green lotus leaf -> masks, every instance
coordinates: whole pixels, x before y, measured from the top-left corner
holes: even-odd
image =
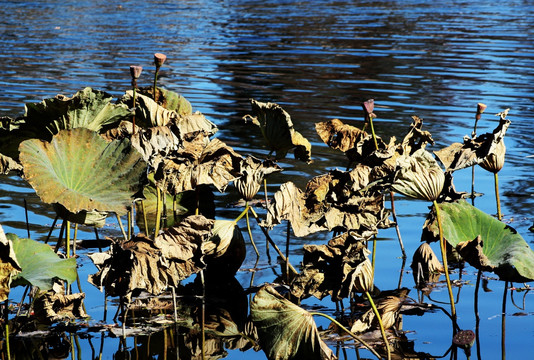
[[[19,285],[30,285],[39,287],[42,290],[50,290],[57,279],[64,280],[71,284],[77,279],[76,258],[61,259],[53,250],[50,246],[30,239],[22,239],[14,234],[6,234],[7,239],[11,241],[16,258],[22,270],[21,272],[14,276],[13,280],[12,287]]]
[[[122,120],[131,118],[132,113],[125,104],[111,104],[112,96],[104,92],[87,87],[69,98],[63,95],[58,95],[53,98],[45,99],[39,103],[29,103],[25,105],[25,115],[9,122],[0,128],[0,152],[14,159],[18,159],[18,147],[21,142],[27,139],[36,138],[48,141],[61,130],[82,127],[90,129],[97,132],[110,125],[117,124]]]
[[[443,229],[443,234],[448,243],[458,250],[461,256],[473,266],[484,271],[491,271],[497,274],[501,280],[517,282],[534,281],[534,253],[527,243],[514,229],[462,200],[456,202],[439,204]],[[428,228],[437,235],[437,223],[433,222]]]
[[[244,117],[245,121],[249,120],[260,128],[263,135],[271,151],[276,151],[276,157],[280,159],[284,158],[289,150],[294,149],[295,158],[310,163],[311,162],[311,145],[308,140],[295,130],[290,116],[282,107],[275,103],[263,103],[252,99],[251,102],[254,116],[248,115]]]
[[[310,313],[282,297],[272,286],[268,285],[260,289],[255,296],[251,304],[251,318],[257,329],[261,346],[269,359],[334,359],[335,357],[332,352],[320,337],[315,323]]]
[[[140,183],[146,169],[146,164],[142,159],[140,154],[132,148],[128,139],[116,140],[108,143],[95,132],[84,128],[79,128],[70,130],[63,130],[53,138],[50,143],[36,139],[26,140],[20,144],[20,158],[24,168],[24,176],[45,203],[60,203],[69,211],[75,213],[82,211],[104,211],[122,214],[126,213],[126,207],[132,202],[132,197],[141,187]]]
[[[62,205],[58,203],[54,203],[53,207],[56,212],[62,219],[75,223],[88,226],[93,226],[98,228],[102,228],[105,224],[108,213],[107,212],[91,211],[87,211],[83,210],[79,212],[75,213],[69,211]]]

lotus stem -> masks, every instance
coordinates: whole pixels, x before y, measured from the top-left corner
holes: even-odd
[[[501,355],[503,360],[505,360],[506,356],[505,357],[506,352],[505,343],[505,335],[506,313],[506,302],[508,286],[508,281],[505,281],[503,296],[502,305],[502,314],[501,335]]]
[[[266,237],[270,244],[275,250],[284,262],[287,262],[287,260],[283,253],[280,250],[269,235],[266,229],[264,228],[260,225],[260,228]],[[260,221],[258,216],[254,209],[250,206],[250,210],[255,218],[258,224],[260,224]],[[293,274],[297,275],[298,273],[292,265],[288,261],[289,267],[289,268],[293,273]]]
[[[395,223],[395,227],[397,235],[401,249],[403,259],[406,259],[406,254],[401,235],[400,230],[397,219],[395,208],[394,196],[394,192],[390,190],[390,195],[391,211],[393,219]]]
[[[265,202],[265,206],[267,210],[268,208],[268,196],[267,185],[267,181],[265,177],[264,179],[264,186]],[[270,258],[269,251],[269,242],[266,242],[266,253],[269,258]]]
[[[387,354],[387,359],[389,360],[391,359],[389,342],[386,335],[382,320],[377,308],[369,292],[367,290],[365,293],[377,318],[380,328],[384,343],[385,343]]]
[[[161,205],[161,190],[156,185],[156,216],[155,227],[154,238],[156,238],[159,232],[160,227],[161,215],[160,209]]]
[[[122,222],[118,213],[115,213],[117,220],[119,226],[125,240],[125,241],[128,240],[127,235],[124,229]]]
[[[201,352],[202,360],[206,359],[205,358],[205,287],[204,270],[201,270],[200,275],[202,286],[202,295],[201,316]]]
[[[377,241],[376,236],[374,236],[373,241],[372,258],[371,262],[372,264],[372,269],[373,277],[374,279],[375,265],[375,257],[376,253]]]
[[[7,359],[10,360],[11,358],[10,353],[10,349],[9,332],[9,325],[7,320],[6,319],[5,332],[6,347],[7,355]],[[7,308],[7,303],[6,306]]]
[[[368,118],[371,131],[375,147],[375,148],[378,152],[378,146],[376,137],[373,124],[372,116],[369,116]]]
[[[22,306],[24,300],[27,294],[30,287],[30,285],[28,285],[26,286],[21,299],[18,305],[16,317],[17,317],[21,314],[20,313]]]
[[[132,207],[132,209],[127,211],[127,236],[129,240],[132,236],[132,220],[131,216],[133,209]]]
[[[25,216],[27,232],[28,238],[31,238],[29,224],[28,211],[27,206],[27,202],[25,198],[23,200],[24,202]]]
[[[143,218],[145,231],[145,233],[148,237],[149,231],[148,226],[147,215],[146,211],[145,204],[144,200],[141,200],[141,206],[143,214]]]
[[[67,221],[66,224],[66,250],[67,258],[70,258],[70,221]]]
[[[310,312],[310,315],[315,316],[313,315],[321,316],[326,318],[335,324],[344,331],[350,336],[354,339],[359,342],[365,347],[379,359],[381,359],[381,356],[374,350],[372,346],[367,343],[362,339],[353,333],[348,329],[336,320],[330,316],[326,314],[317,312]]]
[[[57,253],[62,244],[63,236],[65,230],[66,224],[65,220],[64,222],[63,220],[62,225],[60,230],[60,234],[58,240],[56,244],[55,251]]]
[[[245,209],[240,213],[240,214],[234,221],[235,224],[244,217],[247,213],[249,209],[249,206],[247,201]]]
[[[287,226],[286,231],[287,229],[286,246],[286,280],[288,284],[290,283],[289,272],[289,254],[290,234],[290,222],[291,221],[287,220]]]
[[[439,232],[440,246],[442,257],[444,271],[446,279],[447,287],[449,295],[449,299],[451,307],[451,315],[455,324],[456,322],[456,315],[455,304],[451,285],[448,268],[447,253],[446,254],[445,240],[443,236],[443,232],[439,207],[435,199],[433,203],[436,210],[436,215],[438,223]]]
[[[502,216],[501,209],[499,192],[498,173],[494,173],[494,179],[495,193],[497,208],[497,217],[499,221],[502,220]]]
[[[72,248],[73,256],[76,256],[76,247],[77,235],[78,229],[78,225],[76,222],[74,230],[73,246]]]
[[[45,239],[44,243],[47,244],[49,240],[55,226],[59,217],[57,214],[53,222],[46,239]]]
[[[99,247],[99,252],[102,252],[102,248],[101,243],[99,238],[98,233],[96,226],[94,228],[95,237],[97,241],[98,249]]]
[[[132,135],[135,135],[135,121],[136,95],[136,91],[137,83],[135,79],[132,80],[133,94],[133,108],[134,110],[132,118]]]
[[[249,213],[250,212],[246,211],[245,216],[246,216],[247,230],[252,244],[258,258],[260,257],[259,251],[258,250],[253,239],[249,219]],[[248,201],[247,201],[246,205],[246,209],[248,210],[250,207]]]

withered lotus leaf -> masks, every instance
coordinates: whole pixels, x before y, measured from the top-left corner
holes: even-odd
[[[0,226],[0,301],[4,301],[8,299],[9,294],[11,286],[11,282],[13,277],[22,270],[18,262],[15,254],[13,248],[12,240],[8,240],[1,225]]]
[[[183,148],[173,152],[164,160],[158,166],[155,173],[155,180],[159,187],[165,189],[172,194],[177,194],[184,191],[193,190],[200,185],[214,185],[219,191],[223,192],[229,183],[241,175],[240,170],[241,156],[219,139],[209,140],[208,135],[203,132],[195,132],[187,135],[184,140]]]
[[[430,246],[427,242],[423,242],[417,249],[414,253],[412,260],[411,267],[413,271],[416,284],[425,283],[436,278],[434,275],[438,275],[444,271],[441,263],[436,255]]]
[[[497,144],[494,151],[488,155],[486,157],[479,165],[484,169],[495,174],[499,172],[502,168],[504,166],[506,149],[504,142],[504,138],[502,138]]]
[[[249,120],[259,127],[268,146],[271,151],[276,151],[276,159],[284,159],[288,151],[295,148],[294,154],[297,159],[310,163],[311,161],[311,145],[308,140],[295,130],[290,116],[282,107],[275,103],[264,103],[251,99],[253,115],[244,115],[245,122]]]
[[[275,172],[279,172],[283,169],[272,161],[268,160],[262,161],[254,157],[249,155],[242,161],[240,166],[242,175],[238,178],[234,180],[234,184],[240,194],[244,200],[249,201],[253,199],[253,198],[260,189],[263,183],[265,176]]]
[[[241,266],[246,256],[246,245],[242,234],[235,221],[223,220],[214,220],[211,235],[202,245],[202,249],[206,257],[206,262],[209,270],[212,274],[216,272],[219,276],[229,275],[233,276]]]
[[[381,318],[384,329],[388,329],[394,326],[398,319],[400,314],[400,310],[404,301],[406,298],[409,291],[408,289],[401,289],[399,295],[397,296],[392,295],[384,297],[376,301],[376,306]],[[375,329],[379,328],[379,323],[372,308],[367,311],[361,317],[354,322],[350,330],[355,333],[360,333],[365,332],[371,329]]]
[[[181,143],[179,130],[177,128],[170,126],[159,126],[146,129],[142,129],[136,132],[131,138],[132,145],[136,150],[140,152],[145,162],[146,162],[153,167],[157,167],[157,162],[162,161],[162,158],[173,151],[178,149]]]
[[[78,128],[70,130],[63,130],[52,138],[51,143],[36,139],[26,140],[20,144],[20,159],[24,169],[24,175],[44,203],[59,203],[73,213],[96,210],[101,211],[116,212],[120,214],[126,213],[126,207],[132,202],[132,196],[141,188],[141,180],[146,170],[146,163],[141,159],[141,155],[132,148],[128,139],[118,140],[108,143],[95,132],[84,128]]]
[[[471,205],[464,200],[460,200],[455,202],[439,204],[443,229],[443,235],[447,242],[459,252],[461,256],[473,266],[484,271],[491,271],[498,275],[501,280],[517,282],[534,281],[534,252],[526,241],[514,229]],[[434,235],[438,234],[438,227],[437,222],[433,221],[427,227]]]
[[[291,284],[291,294],[300,299],[313,296],[321,300],[328,295],[335,301],[345,298],[353,292],[372,286],[372,270],[370,274],[366,263],[368,252],[364,239],[357,237],[354,232],[347,232],[333,238],[325,245],[304,245],[304,253],[301,272],[295,278]]]
[[[22,171],[22,166],[14,160],[8,156],[7,156],[0,154],[0,175],[4,174],[8,174],[9,172],[13,170],[18,171]]]
[[[409,156],[403,156],[398,159],[397,163],[400,168],[395,177],[393,188],[395,191],[410,197],[423,200],[433,201],[437,199],[443,189],[445,181],[445,176],[443,171],[431,154],[424,149],[420,149]]]
[[[368,135],[365,131],[353,126],[345,124],[340,119],[333,119],[328,121],[317,123],[314,125],[319,136],[324,143],[333,149],[338,149],[343,152],[346,152],[355,147],[355,145],[364,139]]]
[[[459,143],[453,143],[448,147],[434,152],[440,161],[445,167],[447,172],[451,172],[478,164],[484,161],[488,155],[495,153],[497,144],[503,139],[509,126],[511,121],[502,117],[498,126],[494,129],[492,133],[486,133],[474,138],[465,136],[463,144]]]
[[[321,339],[312,315],[305,310],[285,299],[272,287],[268,285],[263,287],[257,292],[251,304],[251,317],[257,329],[261,347],[270,360],[287,359],[316,359],[323,360],[336,358],[330,349]]]
[[[192,107],[189,101],[179,93],[169,90],[163,88],[157,87],[157,103],[167,109],[172,110],[176,112],[181,115],[188,115],[192,114]],[[154,98],[153,93],[153,86],[149,86],[147,87],[139,88],[138,90],[140,94],[144,95],[152,99]]]
[[[83,308],[83,301],[85,297],[85,293],[77,293],[65,295],[66,294],[57,293],[51,290],[41,295],[37,296],[34,303],[35,315],[41,323],[50,324],[59,321],[71,320],[88,317]]]
[[[412,116],[413,122],[410,127],[409,131],[405,137],[400,145],[401,151],[402,149],[402,154],[406,154],[410,155],[420,149],[424,149],[428,143],[434,144],[434,141],[430,133],[430,132],[421,130],[423,123],[423,119],[417,116]]]
[[[121,244],[113,244],[107,255],[97,254],[89,255],[99,270],[97,273],[89,276],[89,282],[101,289],[105,288],[107,294],[111,296],[124,296],[128,301],[140,291],[144,290],[154,295],[158,295],[170,286],[177,287],[180,281],[205,268],[204,257],[202,250],[202,243],[208,239],[213,221],[200,216],[189,216],[177,226],[169,229],[161,234],[153,241],[148,238],[139,236]]]

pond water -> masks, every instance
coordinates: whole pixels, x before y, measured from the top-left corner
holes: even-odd
[[[290,113],[296,129],[311,141],[313,164],[307,165],[289,157],[279,163],[285,171],[271,178],[269,191],[273,194],[281,183],[291,180],[302,188],[310,178],[335,168],[343,169],[348,165],[344,154],[328,148],[316,135],[314,123],[335,118],[360,127],[363,116],[360,103],[375,98],[375,131],[384,139],[404,136],[414,114],[424,118],[424,128],[432,133],[436,143],[428,150],[438,150],[471,134],[478,101],[489,106],[478,125],[479,133],[493,130],[499,119],[494,114],[510,107],[509,119],[513,121],[506,136],[506,163],[499,176],[503,218],[533,247],[534,235],[529,229],[534,223],[534,126],[534,8],[530,0],[492,1],[426,1],[422,0],[376,1],[217,0],[149,1],[127,0],[119,2],[97,1],[3,1],[0,13],[0,115],[14,117],[23,113],[25,102],[37,102],[60,93],[69,96],[89,85],[118,97],[130,88],[129,65],[144,66],[139,83],[144,86],[152,84],[154,52],[161,52],[169,56],[160,73],[159,85],[183,94],[198,111],[220,126],[218,137],[240,153],[264,157],[269,153],[258,130],[243,124],[242,117],[251,111],[249,98],[277,103]],[[485,291],[480,291],[480,342],[471,356],[484,359],[529,357],[534,339],[534,294],[514,292],[515,307],[508,296],[505,334],[501,331],[503,283],[487,272]],[[375,284],[381,289],[410,288],[410,297],[418,298],[410,268],[411,256],[420,243],[421,229],[430,204],[397,196],[396,205],[398,221],[409,259],[404,269],[394,228],[380,231],[377,248]],[[5,231],[27,237],[23,200],[27,200],[31,238],[44,240],[56,214],[51,207],[40,202],[33,190],[16,176],[0,176],[0,223]],[[81,332],[75,346],[67,346],[63,357],[95,358],[102,348],[102,358],[176,358],[176,346],[161,332],[150,337],[129,337],[123,342],[105,332]],[[440,312],[420,316],[404,315],[402,327],[415,352],[442,357],[451,344],[451,322]],[[477,270],[468,265],[460,271],[454,268],[451,277],[462,284],[453,290],[458,297],[458,320],[460,328],[475,330],[473,301]],[[78,263],[88,314],[97,322],[103,319],[104,295],[85,281],[96,269],[85,254],[98,250],[82,250]],[[487,213],[496,214],[492,176],[478,167],[475,172],[476,190],[485,194],[474,201],[476,206]],[[290,237],[290,261],[297,267],[302,258],[303,243],[324,244],[332,235],[320,233],[303,238]],[[238,199],[231,188],[224,194],[216,196],[217,217],[234,219],[242,209],[227,206]],[[273,268],[265,255],[265,245],[259,247],[262,255],[253,280],[255,286],[274,280]],[[244,289],[248,289],[256,259],[250,245],[248,255],[236,278]],[[455,172],[455,186],[458,191],[471,190],[471,169]],[[264,352],[226,350],[226,359],[265,358]],[[302,305],[335,314],[335,307],[331,302],[308,299]],[[349,340],[343,350],[328,342],[341,358],[358,358]],[[431,293],[432,301],[448,301],[447,290],[441,282]],[[100,236],[121,236],[115,220],[110,218]],[[285,248],[285,225],[278,225],[270,235]],[[91,229],[81,229],[78,238],[95,239]],[[23,289],[15,288],[9,299],[15,303],[21,298]],[[252,232],[261,246],[264,236],[255,224]],[[359,350],[362,358],[373,357],[367,350]],[[327,327],[329,322],[317,319],[318,326]],[[179,358],[191,358],[183,348]],[[180,350],[188,340],[179,337]]]

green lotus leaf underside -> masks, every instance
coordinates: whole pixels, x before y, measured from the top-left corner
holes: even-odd
[[[16,258],[21,267],[22,271],[13,277],[12,287],[19,285],[28,285],[37,286],[42,290],[51,290],[55,280],[64,280],[70,283],[74,282],[77,276],[76,265],[76,258],[61,259],[53,250],[50,246],[30,239],[20,238],[13,234],[6,234],[6,237],[11,240]]]
[[[141,188],[141,180],[145,173],[146,165],[139,153],[132,148],[128,139],[116,140],[108,143],[96,132],[83,128],[68,130],[63,130],[55,136],[50,143],[36,139],[26,140],[20,144],[20,159],[24,169],[24,176],[42,200],[47,203],[58,203],[62,205],[68,210],[74,213],[82,211],[104,211],[122,214],[126,213],[126,207],[132,202],[132,196]]]
[[[443,229],[443,234],[446,240],[473,266],[484,271],[491,271],[497,274],[501,280],[517,282],[534,281],[534,253],[524,239],[511,227],[469,204],[465,200],[455,202],[439,204]],[[437,224],[435,221],[429,228],[437,234]]]

